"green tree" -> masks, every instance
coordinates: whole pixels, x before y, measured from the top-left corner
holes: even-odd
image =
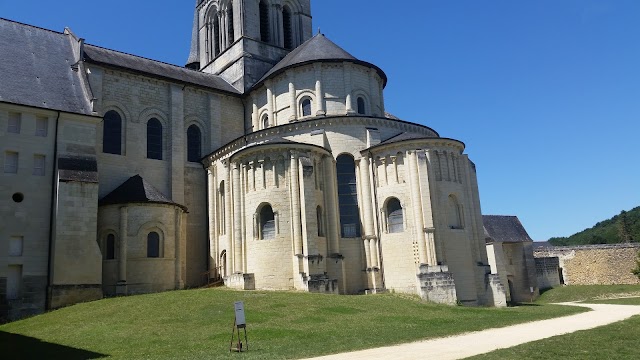
[[[637,256],[636,263],[636,268],[632,270],[632,273],[638,277],[640,278],[640,251],[639,251]]]
[[[631,228],[628,217],[626,211],[622,210],[618,218],[617,224],[619,237],[621,242],[629,243],[633,240],[631,233]]]

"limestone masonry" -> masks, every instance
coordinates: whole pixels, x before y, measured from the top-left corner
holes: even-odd
[[[134,294],[197,287],[217,280],[234,289],[294,290],[338,294],[374,293],[388,290],[419,295],[437,303],[504,306],[509,298],[524,299],[536,288],[529,238],[516,241],[489,240],[499,259],[512,258],[510,265],[489,263],[481,209],[475,167],[459,140],[442,137],[429,127],[397,119],[386,112],[383,93],[388,78],[380,67],[354,57],[321,34],[312,35],[311,0],[198,0],[195,7],[191,50],[186,67],[179,67],[88,44],[68,29],[61,33],[0,19],[0,199],[0,310],[3,317],[15,318],[105,296]]]

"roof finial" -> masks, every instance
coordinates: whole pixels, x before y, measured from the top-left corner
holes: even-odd
[[[322,34],[321,33],[321,30],[319,26],[318,28],[318,35]]]

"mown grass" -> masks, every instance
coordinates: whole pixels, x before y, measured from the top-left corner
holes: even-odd
[[[559,359],[569,359],[592,360],[612,359],[621,360],[626,359],[633,360],[640,359],[640,346],[638,346],[638,335],[640,331],[640,316],[635,316],[627,320],[589,330],[580,331],[573,333],[528,343],[511,348],[495,351],[490,353],[469,358],[475,360],[499,360],[516,359],[520,360]]]
[[[591,301],[615,297],[636,296],[640,296],[640,285],[570,285],[547,290],[542,293],[540,298],[535,302],[539,304],[578,301]]]
[[[417,298],[390,294],[371,296],[338,296],[283,292],[239,292],[222,289],[207,289],[174,292],[108,299],[73,306],[28,319],[0,326],[0,347],[25,358],[93,358],[104,356],[126,359],[164,359],[239,358],[238,354],[229,354],[229,344],[233,322],[233,302],[244,300],[248,327],[249,351],[241,355],[243,359],[300,358],[388,345],[549,318],[577,313],[585,309],[551,305],[515,307],[503,309],[454,307],[424,303]]]
[[[601,300],[589,301],[590,303],[603,304],[607,304],[628,305],[640,305],[640,297],[629,297],[627,298],[623,298],[611,299]]]

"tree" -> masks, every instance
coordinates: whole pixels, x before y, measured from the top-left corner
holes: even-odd
[[[626,211],[622,210],[618,218],[617,224],[618,228],[618,232],[621,242],[627,243],[633,240],[631,233],[631,229],[627,215]]]
[[[640,253],[639,251],[637,256],[636,263],[636,268],[632,270],[632,273],[638,277],[639,279],[640,277]]]

